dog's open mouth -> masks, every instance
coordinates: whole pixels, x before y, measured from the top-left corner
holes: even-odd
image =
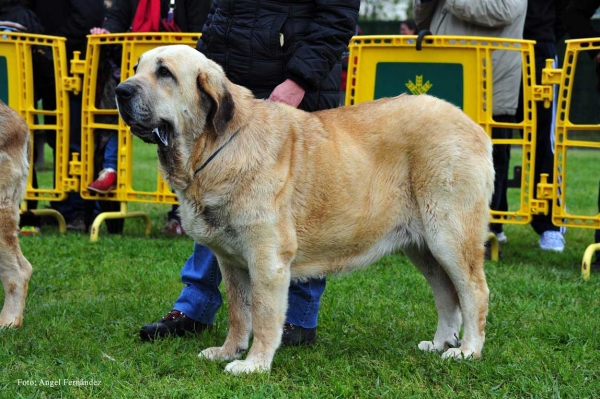
[[[165,147],[169,145],[170,129],[170,125],[167,121],[162,121],[158,126],[152,127],[144,126],[139,124],[133,123],[130,126],[131,133],[138,137],[147,143],[161,145]]]

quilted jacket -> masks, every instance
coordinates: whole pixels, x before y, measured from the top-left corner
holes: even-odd
[[[267,98],[278,84],[289,78],[304,88],[306,92],[299,108],[309,111],[332,108],[338,105],[342,69],[341,57],[355,31],[358,16],[359,0],[214,0],[197,49],[222,66],[230,80],[253,91],[257,98]]]

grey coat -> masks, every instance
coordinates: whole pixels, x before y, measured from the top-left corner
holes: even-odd
[[[527,6],[527,0],[413,0],[413,7],[415,18],[419,29],[428,29],[435,35],[479,36],[518,39],[522,39]],[[517,51],[496,51],[492,54],[493,70],[493,115],[515,115],[518,101],[519,89],[521,78],[521,54]]]

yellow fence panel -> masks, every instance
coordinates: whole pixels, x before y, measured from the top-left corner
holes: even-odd
[[[27,187],[25,199],[30,200],[44,199],[50,201],[57,201],[66,198],[67,191],[75,191],[79,189],[76,179],[72,179],[68,174],[69,140],[69,113],[68,90],[76,89],[77,81],[69,78],[67,70],[67,59],[65,47],[65,38],[39,35],[12,33],[5,32],[0,35],[0,99],[18,112],[26,121],[32,133],[31,140],[33,149],[33,138],[36,131],[49,130],[56,131],[56,138],[54,170],[54,188],[34,188],[32,183],[33,157],[33,150],[30,162],[31,166]],[[34,71],[39,67],[37,63],[34,68],[34,57],[46,60],[47,64],[41,67],[54,67],[54,81],[56,101],[56,109],[44,110],[40,109],[36,101],[36,94],[34,84]],[[48,123],[49,116],[55,118],[56,123]]]
[[[560,226],[596,229],[600,229],[600,214],[592,215],[577,214],[568,210],[567,198],[569,190],[567,175],[574,168],[569,168],[568,157],[569,150],[580,149],[600,149],[600,142],[592,140],[593,136],[588,134],[585,138],[570,135],[570,132],[600,132],[600,124],[583,124],[571,122],[570,113],[572,106],[572,98],[578,57],[584,52],[592,50],[600,51],[600,38],[590,39],[567,40],[564,61],[562,69],[552,69],[552,63],[548,59],[543,78],[545,84],[559,84],[557,107],[555,139],[555,160],[554,181],[547,183],[553,187],[551,191],[555,197],[553,209],[553,224]],[[600,250],[600,244],[592,244],[586,249],[582,263],[582,275],[584,279],[589,279],[591,260],[595,252]],[[596,77],[590,76],[590,82]]]
[[[533,49],[534,41],[513,40],[479,37],[427,36],[422,41],[414,36],[356,36],[351,39],[348,66],[346,106],[385,97],[395,96],[404,93],[416,94],[427,93],[444,99],[460,107],[490,135],[492,127],[506,127],[523,130],[522,138],[493,140],[494,144],[520,145],[523,149],[520,202],[517,210],[505,212],[491,211],[494,223],[529,224],[534,213],[548,213],[548,201],[536,199],[533,185],[536,110],[533,101],[549,101],[552,97],[552,87],[534,86],[535,76]],[[524,97],[524,121],[517,123],[500,123],[493,120],[493,92],[492,55],[493,51],[515,51],[520,53],[523,67]]]
[[[21,209],[27,209],[28,200],[60,201],[66,199],[68,191],[79,191],[78,179],[69,175],[69,91],[80,91],[80,81],[76,78],[68,76],[68,67],[65,43],[66,39],[62,37],[4,32],[0,35],[0,99],[18,112],[26,121],[31,132],[30,145],[35,148],[37,132],[48,139],[51,131],[55,131],[54,143],[53,182],[49,185],[34,187],[34,151],[30,152],[30,171],[27,183],[25,199]],[[66,232],[65,220],[60,213],[52,209],[32,209],[33,214],[52,216],[57,220],[60,232]],[[57,105],[42,104],[35,100],[40,96],[40,87],[34,87],[42,84],[51,89],[46,89],[44,97]],[[38,150],[43,151],[43,146],[38,146]],[[42,110],[41,106],[47,109]]]
[[[96,100],[98,89],[98,73],[103,49],[117,49],[121,59],[120,66],[121,82],[134,74],[133,68],[143,53],[158,46],[177,44],[183,44],[195,47],[199,34],[171,33],[149,34],[129,33],[127,34],[89,35],[86,59],[74,61],[74,70],[83,76],[82,133],[82,143],[81,160],[77,163],[81,177],[81,196],[85,199],[120,201],[121,205],[121,212],[100,214],[93,223],[91,232],[92,240],[97,239],[99,225],[108,218],[144,217],[146,221],[146,232],[150,230],[149,219],[144,214],[127,212],[126,203],[131,202],[146,202],[166,204],[176,204],[176,198],[158,172],[158,163],[152,163],[153,167],[146,171],[134,160],[138,154],[136,150],[147,145],[130,134],[128,128],[118,116],[117,108],[100,108]],[[87,190],[87,186],[94,181],[95,134],[100,130],[114,131],[118,136],[117,187],[105,195]],[[156,186],[137,188],[135,176],[136,170],[140,173],[152,173],[156,175]],[[143,162],[146,166],[149,162]]]

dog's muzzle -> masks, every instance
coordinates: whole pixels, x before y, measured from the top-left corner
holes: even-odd
[[[126,82],[123,82],[116,87],[115,92],[118,111],[126,124],[130,126],[131,133],[148,143],[168,146],[169,140],[169,125],[165,120],[158,123],[152,123],[153,116],[149,111],[138,102],[142,101],[140,100],[136,86]]]

